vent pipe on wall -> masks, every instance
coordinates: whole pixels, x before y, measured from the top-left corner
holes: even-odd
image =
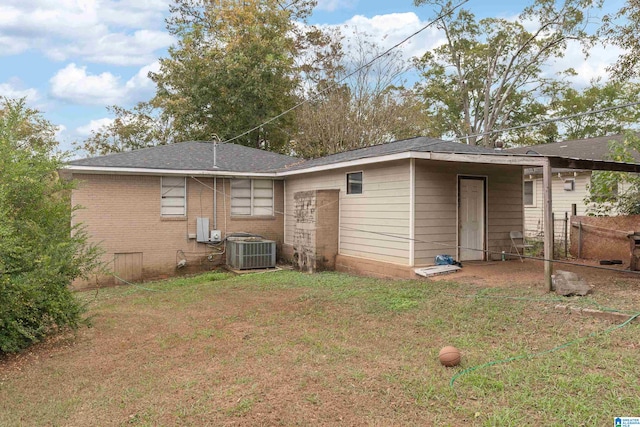
[[[217,179],[218,178],[214,177],[213,194],[213,226],[214,230],[217,230]],[[219,141],[219,137],[215,134],[213,137],[213,169],[218,169],[217,162],[217,146]]]
[[[214,177],[213,186],[213,229],[215,230],[219,229],[217,227],[217,177]]]

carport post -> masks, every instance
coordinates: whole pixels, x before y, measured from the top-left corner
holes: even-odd
[[[552,278],[551,278],[553,271],[553,250],[554,228],[552,210],[552,171],[549,157],[546,158],[543,167],[544,204],[544,258],[545,284],[548,290],[552,292]]]

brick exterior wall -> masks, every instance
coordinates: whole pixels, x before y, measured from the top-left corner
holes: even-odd
[[[208,270],[225,261],[221,255],[212,255],[212,248],[189,237],[196,234],[196,218],[201,217],[209,218],[210,229],[214,229],[213,205],[214,201],[214,178],[187,178],[187,211],[185,217],[173,218],[161,216],[161,176],[155,176],[74,174],[73,178],[79,182],[72,194],[72,204],[82,207],[75,212],[74,223],[82,223],[86,228],[92,242],[99,244],[105,253],[103,259],[107,267],[112,271],[117,253],[120,260],[124,259],[122,254],[137,254],[130,258],[140,264],[141,276],[144,280],[166,277],[186,272]],[[217,178],[217,229],[222,231],[222,238],[233,232],[244,232],[258,234],[267,239],[276,241],[277,250],[281,250],[283,239],[283,222],[284,201],[282,181],[274,181],[274,215],[262,217],[232,217],[230,213],[230,179]],[[92,277],[89,281],[79,280],[73,284],[79,288],[114,283],[114,278],[109,274]],[[187,265],[182,269],[177,269],[177,262],[185,258]]]

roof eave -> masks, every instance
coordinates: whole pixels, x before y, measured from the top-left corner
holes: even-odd
[[[230,177],[264,177],[273,178],[277,176],[274,172],[250,172],[219,170],[193,170],[171,169],[143,168],[117,167],[88,166],[74,165],[68,165],[62,169],[74,173],[91,174],[114,175],[159,175],[202,176],[221,177],[219,176]]]
[[[594,160],[562,157],[552,156],[548,156],[552,168],[564,168],[580,170],[589,170],[614,171],[623,172],[640,173],[640,163],[630,163],[602,160]]]
[[[521,166],[542,166],[545,162],[545,156],[518,155],[479,153],[457,153],[435,152],[405,151],[404,152],[381,156],[375,156],[333,163],[326,165],[317,166],[287,171],[278,171],[277,176],[289,176],[338,169],[355,167],[369,164],[387,162],[408,159],[415,159],[471,163],[494,164]]]
[[[429,152],[408,151],[380,156],[374,156],[291,170],[281,169],[277,171],[267,172],[232,171],[164,169],[67,165],[64,169],[74,173],[128,175],[171,175],[192,176],[263,177],[274,178],[362,166],[369,164],[388,162],[409,159],[417,159],[441,161],[486,164],[508,165],[530,167],[539,167],[544,165],[548,160],[552,168],[564,168],[580,170],[608,170],[640,173],[640,164],[540,155],[514,155],[510,154]]]

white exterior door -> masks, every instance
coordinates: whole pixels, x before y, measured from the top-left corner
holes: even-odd
[[[485,193],[484,195],[485,181],[483,178],[459,178],[459,204],[458,208],[459,226],[459,257],[461,261],[484,260],[485,236]]]

